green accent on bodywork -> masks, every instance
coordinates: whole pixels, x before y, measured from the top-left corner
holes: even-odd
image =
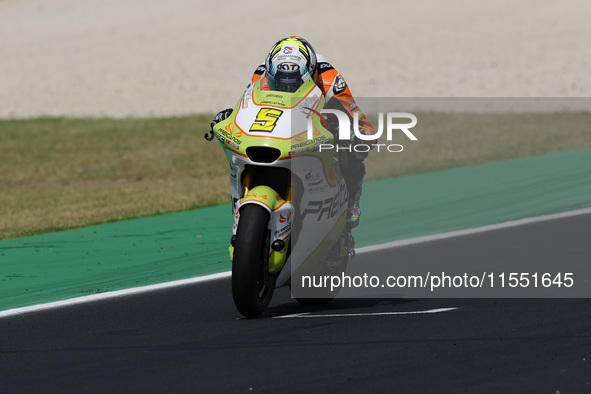
[[[240,200],[241,204],[252,201],[257,201],[269,208],[269,209],[274,210],[278,207],[285,202],[280,196],[277,192],[270,187],[263,185],[259,185],[250,190],[244,197]]]
[[[255,84],[253,91],[253,100],[259,105],[268,105],[287,109],[295,107],[316,85],[314,81],[310,78],[301,85],[297,91],[292,93],[279,91],[263,90],[260,89],[262,78],[260,78]],[[321,101],[321,106],[325,102]]]
[[[234,262],[233,261],[234,248],[231,244],[229,247],[229,251],[230,261]]]
[[[285,239],[285,248],[280,251],[274,251],[270,254],[268,264],[268,268],[269,272],[273,273],[278,272],[282,269],[285,264],[286,260],[287,252],[289,246],[290,236]]]

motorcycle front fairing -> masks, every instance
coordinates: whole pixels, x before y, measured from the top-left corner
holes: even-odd
[[[277,285],[288,284],[294,264],[298,267],[311,260],[318,260],[338,238],[345,221],[347,190],[341,175],[336,154],[328,152],[318,152],[319,143],[331,143],[334,137],[312,113],[318,113],[324,105],[324,97],[318,87],[309,79],[296,93],[290,93],[260,90],[260,80],[247,89],[229,118],[215,126],[214,132],[224,150],[230,165],[232,204],[234,216],[233,236],[240,219],[240,208],[247,204],[257,204],[269,211],[269,271],[281,272]],[[309,118],[313,127],[313,138],[308,138]],[[282,269],[285,265],[292,266],[291,270]],[[233,252],[230,245],[231,258]]]

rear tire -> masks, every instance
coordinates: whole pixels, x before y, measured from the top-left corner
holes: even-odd
[[[265,311],[269,304],[274,291],[277,274],[268,273],[268,257],[270,237],[268,228],[269,212],[262,207],[254,204],[248,204],[240,209],[240,218],[235,238],[232,268],[232,292],[235,305],[240,313],[247,318],[257,318]]]
[[[302,305],[307,306],[311,306],[324,305],[329,303],[335,298],[336,298],[340,290],[339,288],[332,291],[328,288],[320,288],[312,290],[308,288],[308,292],[310,295],[314,292],[314,297],[295,297],[298,302]],[[321,277],[328,276],[340,276],[345,270],[347,265],[348,259],[346,256],[343,260],[335,270],[328,270],[324,269],[320,275]]]
[[[319,276],[323,277],[328,276],[340,276],[346,272],[350,254],[354,249],[354,240],[349,230],[345,230],[341,236],[341,238],[335,246],[333,250],[332,256],[328,256],[325,261],[323,267]],[[296,300],[301,304],[305,306],[314,306],[327,304],[337,297],[340,290],[339,288],[332,290],[326,287],[322,287],[314,289],[307,289],[307,294],[314,297],[296,297]],[[343,256],[339,256],[342,247],[347,247],[348,253]],[[333,264],[329,263],[332,258]]]

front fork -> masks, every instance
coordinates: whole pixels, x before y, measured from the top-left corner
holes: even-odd
[[[284,200],[273,188],[263,185],[259,185],[249,190],[245,190],[245,194],[236,204],[234,212],[234,220],[232,232],[231,244],[229,248],[230,257],[233,262],[234,241],[240,218],[240,211],[242,207],[248,204],[255,204],[261,206],[269,212],[269,217],[268,228],[270,236],[268,255],[268,269],[270,273],[279,272],[285,264],[287,257],[294,213],[294,208],[292,204]]]

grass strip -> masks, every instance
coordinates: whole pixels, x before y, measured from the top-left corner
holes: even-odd
[[[68,118],[45,118],[21,120],[0,120],[0,239],[11,238],[134,218],[192,209],[229,202],[229,173],[226,158],[217,143],[204,141],[203,134],[208,130],[212,115],[190,116],[152,119]],[[405,147],[402,153],[372,152],[367,160],[367,180],[402,176],[580,148],[591,146],[591,113],[515,114],[458,114],[430,113],[415,113],[419,121],[413,132],[420,141],[410,141],[400,133],[394,141],[382,143],[399,143]]]

